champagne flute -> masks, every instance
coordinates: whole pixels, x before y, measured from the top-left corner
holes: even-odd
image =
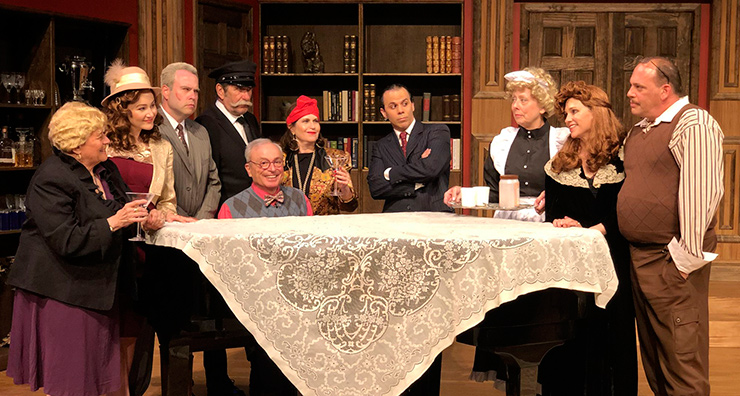
[[[345,161],[343,157],[327,155],[325,158],[329,165],[331,166],[335,173],[335,175],[339,168],[343,166]],[[340,194],[338,188],[338,184],[336,180],[336,176],[335,176],[334,189],[330,195],[335,196],[339,196]]]
[[[126,192],[130,202],[138,200],[146,200],[146,204],[141,207],[145,210],[151,202],[155,194],[147,192],[145,193],[130,192]],[[142,235],[141,230],[141,224],[140,221],[137,225],[137,235],[129,239],[129,241],[145,241]]]
[[[15,76],[15,80],[14,84],[16,88],[17,93],[16,98],[16,102],[17,104],[21,104],[21,90],[25,85],[25,75],[21,73],[16,73]]]

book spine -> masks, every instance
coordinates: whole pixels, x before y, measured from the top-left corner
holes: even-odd
[[[357,73],[357,36],[355,35],[350,35],[350,73]]]
[[[370,120],[373,121],[377,121],[378,119],[377,113],[378,113],[376,105],[376,99],[375,84],[370,84]]]
[[[283,73],[290,73],[290,68],[291,48],[291,44],[289,36],[283,36],[283,54],[282,58],[283,64]]]
[[[462,58],[461,45],[461,37],[457,36],[452,38],[452,52],[451,73],[461,73],[461,62]]]
[[[433,74],[433,55],[432,36],[426,36],[426,72],[431,74],[432,72]]]
[[[443,121],[450,121],[451,119],[451,106],[450,95],[443,95]]]
[[[351,152],[352,168],[357,170],[358,166],[358,151],[359,147],[358,138],[351,138],[351,146],[352,148]]]
[[[439,36],[433,36],[432,39],[432,49],[433,69],[432,73],[439,73],[440,71],[439,65],[440,57],[440,49]]]
[[[276,58],[275,53],[275,36],[269,36],[269,55],[268,72],[271,73],[275,73],[275,62]]]
[[[447,50],[447,44],[445,36],[440,36],[439,54],[439,73],[445,73],[445,69]]]
[[[369,84],[364,84],[363,101],[363,120],[366,121],[370,121],[370,91]]]
[[[460,170],[461,158],[461,141],[458,137],[458,139],[452,139],[452,170]]]
[[[366,169],[368,168],[369,158],[369,154],[368,139],[367,135],[363,135],[363,168]]]
[[[451,95],[451,120],[454,121],[460,121],[460,113],[461,109],[460,104],[460,95],[458,94],[455,94]]]
[[[349,106],[348,91],[346,90],[342,90],[341,93],[341,121],[346,122],[350,121],[349,120]]]
[[[446,46],[445,67],[445,73],[451,73],[452,71],[452,37],[450,36],[446,36],[445,38],[446,42]]]
[[[275,41],[275,71],[278,75],[283,73],[283,59],[282,61],[283,53],[283,41],[282,36],[278,35]]]
[[[422,110],[423,108],[422,117],[422,122],[426,122],[430,121],[430,117],[431,97],[431,93],[427,92],[423,92]]]
[[[350,36],[348,35],[344,35],[343,48],[343,72],[346,73],[350,73]]]
[[[264,36],[263,38],[263,42],[262,67],[261,72],[265,74],[269,74],[269,40],[270,36]]]

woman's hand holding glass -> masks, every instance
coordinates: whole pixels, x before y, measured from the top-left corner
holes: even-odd
[[[149,213],[142,207],[147,204],[147,200],[143,199],[135,200],[127,203],[112,216],[107,219],[110,228],[114,231],[128,226],[134,223],[141,223],[148,219]]]
[[[338,195],[342,200],[346,201],[352,199],[351,178],[349,172],[343,167],[339,167],[334,170],[334,175],[338,191]]]

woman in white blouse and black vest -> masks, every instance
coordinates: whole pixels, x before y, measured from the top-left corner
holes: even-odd
[[[536,197],[544,191],[545,183],[544,164],[553,157],[562,146],[569,134],[568,128],[554,128],[548,123],[547,118],[555,114],[556,110],[554,97],[558,90],[557,85],[551,76],[541,68],[530,68],[506,74],[506,94],[511,100],[512,115],[517,125],[504,128],[492,141],[484,165],[484,176],[486,184],[490,187],[489,203],[499,202],[499,188],[500,175],[518,175],[520,186],[521,203],[533,204]],[[531,208],[514,211],[497,211],[494,217],[515,219],[544,222],[544,214],[539,214]],[[460,197],[460,186],[449,189],[445,196],[445,203],[458,202]]]

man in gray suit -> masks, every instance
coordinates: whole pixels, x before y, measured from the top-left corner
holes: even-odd
[[[213,219],[218,209],[221,187],[217,167],[211,156],[211,146],[208,133],[205,127],[189,118],[196,109],[199,93],[199,83],[196,68],[189,64],[178,62],[167,66],[161,71],[162,97],[161,112],[164,117],[158,131],[172,144],[174,156],[173,167],[178,214],[203,219]],[[163,257],[155,261],[158,285],[165,285],[159,290],[166,290],[156,300],[162,308],[153,317],[153,324],[160,338],[160,345],[167,345],[169,338],[177,333],[204,298],[198,294],[200,282],[204,282],[211,293],[211,299],[221,299],[217,292],[204,281],[196,265],[181,252],[168,249],[157,251]],[[204,365],[209,396],[244,395],[242,391],[234,386],[227,373],[226,354],[224,350],[204,351]]]
[[[221,187],[215,162],[211,159],[211,147],[207,130],[201,125],[189,118],[196,109],[199,91],[197,71],[191,64],[179,62],[168,65],[161,71],[163,123],[159,126],[160,134],[172,144],[174,155],[173,166],[178,214],[203,219],[214,218],[218,209]]]

